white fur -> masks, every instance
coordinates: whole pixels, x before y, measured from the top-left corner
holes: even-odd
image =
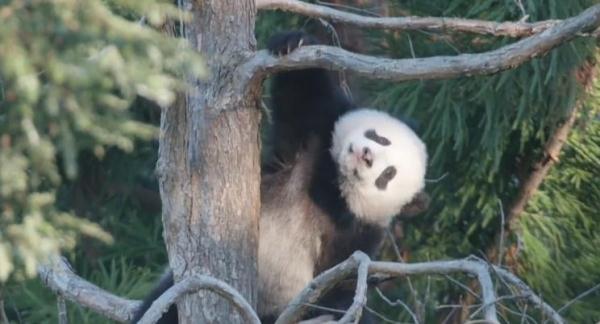
[[[301,152],[291,169],[281,172],[274,176],[267,176],[263,179],[258,257],[259,272],[258,299],[258,312],[262,315],[280,313],[285,305],[293,299],[312,279],[314,275],[314,269],[321,247],[321,232],[327,224],[328,219],[312,201],[308,194],[308,188],[315,161],[314,142],[310,148]]]
[[[332,146],[330,150],[343,175],[340,184],[344,197],[353,213],[367,221],[385,226],[391,217],[399,213],[402,207],[411,200],[413,196],[423,188],[427,156],[425,146],[409,127],[398,120],[384,113],[372,110],[358,110],[346,114],[339,119],[335,126]],[[315,267],[321,248],[321,236],[326,229],[333,230],[333,225],[320,208],[316,206],[308,194],[310,179],[314,170],[316,142],[311,142],[308,148],[299,153],[291,168],[280,172],[276,175],[263,178],[262,190],[259,249],[258,254],[259,275],[258,312],[263,315],[278,313],[313,279]],[[347,147],[351,143],[357,147],[370,147],[373,166],[367,169],[363,161],[348,153]],[[383,192],[375,186],[375,180],[389,165],[394,165],[398,172]],[[390,146],[382,146],[363,136],[368,129],[375,129],[378,134],[391,140]],[[358,170],[362,180],[356,179],[353,174],[354,167]]]
[[[386,226],[391,217],[399,213],[404,205],[411,201],[414,195],[423,189],[427,162],[427,154],[425,145],[417,135],[404,123],[386,113],[370,109],[360,109],[345,114],[336,122],[333,133],[333,141],[330,151],[334,159],[338,163],[342,176],[340,186],[351,211],[364,220]],[[375,181],[387,166],[394,166],[398,172],[388,184],[385,190],[378,189],[375,185]],[[360,150],[365,147],[369,148],[373,161],[372,167],[367,167],[365,163],[354,154],[347,152],[351,143],[355,150]],[[392,143],[388,146],[383,146],[365,137],[365,132],[373,128],[379,136],[386,137]],[[358,173],[358,179],[353,173],[355,168]]]

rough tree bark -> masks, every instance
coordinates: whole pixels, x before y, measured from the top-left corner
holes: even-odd
[[[169,263],[176,281],[193,274],[209,275],[227,282],[240,292],[252,306],[256,302],[256,288],[254,284],[257,273],[256,263],[259,207],[259,141],[258,130],[259,112],[256,105],[259,92],[243,93],[234,90],[236,70],[245,53],[255,49],[254,26],[256,10],[253,0],[181,0],[178,4],[193,15],[192,21],[182,27],[183,34],[205,58],[210,72],[208,79],[196,82],[196,87],[177,103],[162,113],[159,156],[157,167],[163,210],[164,236],[169,257]],[[211,292],[201,292],[184,298],[178,304],[181,323],[234,323],[242,322],[231,306]]]

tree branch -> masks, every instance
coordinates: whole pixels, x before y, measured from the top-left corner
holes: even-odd
[[[369,17],[296,0],[256,0],[257,9],[270,10],[281,10],[295,13],[315,18],[320,18],[365,28],[375,28],[395,30],[421,30],[441,32],[465,32],[486,35],[518,37],[529,36],[545,30],[559,22],[558,20],[550,20],[533,23],[519,22],[496,22],[479,20],[455,18],[425,17]]]
[[[489,260],[496,260],[497,264],[502,264],[504,247],[503,243],[510,234],[514,232],[520,219],[528,203],[543,182],[553,166],[558,162],[559,156],[577,119],[579,111],[584,103],[591,88],[597,77],[597,64],[592,61],[588,61],[575,70],[575,75],[579,83],[582,87],[584,91],[583,96],[576,101],[571,108],[569,114],[562,123],[558,125],[548,140],[544,145],[543,154],[532,166],[532,172],[524,179],[520,185],[519,192],[511,205],[499,232],[493,242],[499,242],[498,246],[494,244],[487,248],[486,253]]]
[[[410,264],[393,262],[372,262],[363,252],[355,252],[350,258],[316,277],[288,306],[277,320],[275,324],[295,323],[302,317],[307,309],[306,305],[315,303],[325,293],[356,270],[361,270],[368,265],[368,273],[373,274],[395,276],[418,274],[446,274],[456,272],[463,272],[470,273],[476,276],[480,283],[482,293],[484,318],[493,323],[499,323],[496,315],[494,287],[486,264],[479,261],[460,260],[456,261],[442,261]],[[356,307],[364,307],[361,297],[363,292],[362,275],[360,271],[357,286],[357,294],[354,302],[340,323],[345,323],[357,313]]]
[[[365,253],[357,251],[350,258],[316,277],[287,307],[277,320],[277,324],[298,322],[308,309],[308,305],[316,303],[321,296],[354,273],[358,273],[356,293],[353,303],[338,323],[351,323],[360,317],[366,304],[367,282],[367,275],[385,275],[393,277],[422,274],[448,274],[456,272],[468,273],[476,276],[481,286],[482,309],[486,322],[498,323],[495,304],[498,300],[495,294],[490,272],[502,278],[506,283],[516,287],[527,300],[537,307],[549,318],[556,323],[565,323],[560,315],[531,290],[526,284],[513,274],[502,268],[490,265],[478,259],[471,259],[427,262],[410,264],[394,262],[372,262]],[[64,259],[56,259],[50,265],[40,266],[38,271],[42,282],[53,290],[56,294],[109,318],[121,322],[128,322],[141,302],[122,298],[105,291],[77,276]],[[182,280],[169,289],[154,302],[138,323],[145,324],[155,323],[166,309],[184,294],[192,293],[205,289],[218,294],[233,304],[239,311],[245,323],[260,324],[258,317],[248,302],[232,287],[220,280],[206,276],[194,276]]]
[[[66,302],[63,296],[61,295],[57,295],[57,301],[58,319],[58,323],[61,324],[68,324],[68,315],[66,306]]]
[[[383,274],[395,276],[421,274],[448,274],[456,272],[460,272],[469,273],[476,276],[480,284],[482,298],[484,319],[492,323],[498,323],[495,304],[496,298],[493,285],[487,264],[481,261],[459,260],[441,261],[411,264],[394,262],[372,262],[369,268],[369,274]]]
[[[357,273],[356,293],[352,304],[348,310],[344,315],[337,323],[357,323],[360,318],[362,314],[363,308],[367,305],[368,275],[369,265],[371,261],[369,257],[365,254],[363,254],[359,256],[360,258],[360,262],[358,266]]]
[[[564,321],[557,311],[547,304],[538,296],[521,280],[511,272],[496,266],[493,266],[493,269],[496,274],[515,287],[530,301],[533,306],[539,307],[543,314],[553,321],[555,323],[559,324],[563,324]]]
[[[351,255],[348,259],[330,269],[325,271],[313,279],[287,306],[277,320],[275,324],[297,323],[308,309],[307,305],[317,303],[318,299],[340,282],[348,277],[357,270],[361,262],[367,262],[369,259],[367,255],[358,251]]]
[[[530,199],[537,190],[552,167],[557,162],[561,151],[576,120],[579,109],[582,104],[580,99],[572,109],[567,119],[559,126],[545,145],[543,157],[533,167],[533,171],[521,186],[520,191],[516,199],[513,203],[506,217],[509,231],[513,230],[515,225]]]
[[[38,272],[42,283],[52,289],[56,294],[77,304],[88,308],[108,318],[121,322],[126,322],[130,320],[135,310],[141,302],[118,297],[86,281],[75,274],[65,260],[61,258],[57,258],[50,263],[39,267]]]
[[[552,27],[540,33],[517,42],[486,53],[476,54],[463,54],[455,56],[439,56],[426,58],[408,59],[396,59],[380,58],[348,52],[340,48],[325,46],[307,46],[299,48],[288,55],[281,57],[274,57],[264,50],[252,54],[245,64],[241,65],[238,76],[239,85],[246,88],[261,80],[269,74],[284,70],[288,70],[317,67],[335,70],[351,71],[359,75],[374,79],[382,79],[394,81],[404,81],[422,79],[441,79],[466,76],[491,74],[517,66],[537,56],[543,55],[555,47],[575,37],[580,33],[592,31],[600,25],[600,4],[591,7],[574,17],[563,20]]]
[[[166,291],[157,299],[153,303],[138,323],[141,324],[152,324],[157,322],[160,318],[176,300],[186,294],[194,293],[200,290],[209,290],[221,296],[234,305],[241,315],[245,323],[260,324],[260,320],[250,304],[234,288],[222,281],[212,277],[202,275],[198,275],[193,277],[188,277],[177,283]]]

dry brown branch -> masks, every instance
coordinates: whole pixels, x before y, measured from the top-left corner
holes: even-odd
[[[600,26],[600,4],[591,7],[574,17],[567,19],[540,33],[514,43],[489,52],[478,54],[462,54],[454,56],[439,56],[426,58],[406,59],[391,59],[352,53],[339,48],[326,46],[308,46],[302,47],[283,57],[274,57],[265,50],[255,52],[239,70],[239,86],[246,87],[253,85],[267,75],[278,71],[317,67],[335,70],[351,71],[359,75],[373,79],[382,79],[396,81],[404,81],[420,79],[442,79],[455,77],[490,74],[515,67],[535,57],[545,54],[553,48],[575,37],[580,33],[593,30]]]
[[[64,259],[56,258],[51,264],[43,265],[38,268],[38,272],[42,283],[52,289],[56,294],[77,304],[90,309],[108,318],[121,322],[126,322],[131,319],[133,313],[140,304],[140,302],[122,298],[114,295],[86,281],[75,274]]]
[[[550,20],[533,23],[521,22],[497,22],[478,20],[455,18],[431,17],[370,17],[347,12],[323,6],[295,0],[256,0],[257,9],[274,9],[292,12],[306,16],[334,21],[365,28],[376,28],[394,30],[421,30],[443,32],[453,31],[498,36],[520,37],[532,35],[543,31],[556,24],[559,20]]]
[[[495,242],[499,242],[497,246],[491,246],[487,249],[486,254],[489,259],[501,264],[503,258],[504,244],[508,235],[514,232],[521,217],[528,203],[540,186],[553,166],[558,162],[561,151],[568,138],[570,132],[577,119],[578,113],[586,98],[586,94],[589,90],[597,76],[597,66],[595,62],[588,61],[575,71],[576,78],[581,85],[585,92],[582,97],[577,100],[571,108],[569,114],[562,123],[558,125],[544,146],[543,153],[537,162],[533,165],[531,173],[524,179],[520,185],[519,192],[509,208],[505,217],[501,212],[502,220],[500,232],[496,236]]]
[[[260,321],[252,307],[233,287],[222,281],[208,276],[200,275],[186,278],[177,283],[162,294],[158,299],[154,301],[152,305],[137,324],[152,324],[157,322],[160,318],[176,300],[186,294],[193,293],[203,290],[209,290],[219,295],[234,305],[241,315],[244,323],[260,324]]]
[[[527,203],[539,187],[551,168],[557,161],[563,146],[567,140],[568,135],[574,124],[578,113],[581,102],[578,102],[575,107],[571,110],[570,114],[566,120],[555,131],[544,147],[544,156],[533,166],[533,171],[521,186],[521,188],[517,198],[510,209],[506,217],[509,229],[514,228],[515,223],[524,210]]]

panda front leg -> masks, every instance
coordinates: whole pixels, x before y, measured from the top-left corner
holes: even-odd
[[[287,55],[297,48],[308,45],[314,45],[319,44],[318,40],[313,36],[302,31],[290,31],[277,34],[271,37],[268,42],[267,48],[271,54],[279,56]]]
[[[283,71],[273,75],[270,90],[273,131],[271,138],[274,156],[277,161],[286,164],[293,162],[299,152],[308,142],[311,137],[324,138],[323,145],[327,146],[335,121],[352,106],[339,87],[331,77],[329,71],[322,68],[309,68],[287,71]],[[273,35],[268,42],[268,51],[275,56],[284,56],[289,54],[300,47],[320,44],[315,37],[302,31],[291,31]]]

